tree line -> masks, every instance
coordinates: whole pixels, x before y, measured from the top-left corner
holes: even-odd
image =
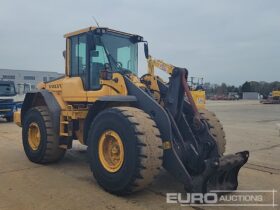
[[[226,83],[218,84],[204,83],[204,87],[207,95],[209,96],[218,95],[227,95],[232,92],[233,92],[237,93],[241,98],[243,92],[257,92],[265,98],[267,98],[270,92],[274,90],[280,90],[280,82],[277,81],[273,82],[268,82],[260,81],[262,82],[252,81],[246,81],[246,82],[239,86],[227,85]]]

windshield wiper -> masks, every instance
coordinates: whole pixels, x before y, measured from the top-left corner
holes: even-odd
[[[115,68],[115,69],[124,74],[131,73],[133,73],[128,69],[126,69],[121,66],[118,65],[118,63],[112,55],[110,54],[102,40],[100,40],[100,42],[104,48],[106,56],[107,56],[109,63],[110,66],[112,71],[113,71],[115,70],[111,67],[114,66]],[[113,66],[112,64],[113,62]]]
[[[129,69],[123,68],[123,67],[118,65],[118,63],[112,55],[108,53],[107,56],[108,56],[110,61],[110,58],[112,62],[113,60],[114,65],[118,71],[124,73],[124,74],[128,73],[132,73],[131,72]],[[104,45],[105,51],[107,51],[105,47]]]
[[[111,61],[115,64],[113,65],[117,70],[119,68],[117,64],[117,62],[114,58],[110,53],[108,53],[106,48],[105,47],[105,52],[107,52],[107,55],[108,58],[110,63],[111,63]],[[111,67],[112,69],[112,64]]]
[[[116,63],[116,62],[112,56],[111,56],[106,47],[102,40],[100,38],[100,42],[104,48],[105,53],[108,59],[109,63],[110,66],[112,71],[113,71],[111,60],[113,60],[115,64],[115,65],[117,68]]]
[[[114,66],[115,68],[116,69],[123,72],[127,71],[129,70],[127,70],[122,67],[118,65],[118,63],[112,55],[110,54],[102,40],[100,40],[100,42],[103,46],[105,51],[105,53],[107,57],[112,71],[113,71],[115,70],[111,67]],[[113,62],[113,66],[112,64]]]

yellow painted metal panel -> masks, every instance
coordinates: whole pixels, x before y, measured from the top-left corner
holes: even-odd
[[[196,105],[198,109],[205,109],[206,99],[205,91],[201,90],[197,90],[199,91],[191,91],[192,96]]]

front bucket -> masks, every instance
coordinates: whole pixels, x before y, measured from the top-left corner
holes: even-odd
[[[209,159],[205,161],[206,165],[205,169],[202,174],[197,176],[193,177],[193,187],[192,192],[199,192],[204,193],[216,191],[219,195],[219,191],[232,191],[237,189],[238,183],[238,179],[237,179],[240,168],[246,163],[249,157],[249,151],[244,151],[234,154],[226,155],[219,158],[215,158]]]

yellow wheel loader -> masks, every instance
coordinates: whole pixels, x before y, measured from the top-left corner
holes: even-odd
[[[246,151],[224,156],[219,152],[215,137],[210,133],[211,125],[198,111],[187,84],[188,71],[182,68],[170,66],[161,68],[170,74],[169,82],[165,83],[155,75],[153,69],[155,60],[148,54],[148,45],[141,36],[99,27],[90,27],[65,35],[66,45],[65,59],[66,63],[65,76],[52,81],[41,83],[39,91],[27,93],[21,111],[15,114],[15,122],[22,127],[22,138],[24,150],[30,161],[41,164],[55,162],[62,158],[66,150],[71,148],[73,140],[78,140],[87,146],[90,167],[97,182],[108,192],[119,195],[124,195],[144,188],[152,181],[162,167],[176,177],[189,192],[208,192],[212,190],[235,190],[238,184],[237,179],[239,170],[247,161],[250,154]],[[144,42],[145,55],[148,61],[149,69],[147,74],[140,78],[137,75],[138,45]]]
[[[259,101],[264,104],[280,104],[280,88],[275,88],[269,95],[267,99],[266,99]]]
[[[190,77],[190,80],[188,82],[191,92],[193,98],[195,102],[198,109],[205,109],[206,99],[206,95],[205,91],[203,87],[203,78],[195,77]],[[197,80],[197,82],[194,81]]]

